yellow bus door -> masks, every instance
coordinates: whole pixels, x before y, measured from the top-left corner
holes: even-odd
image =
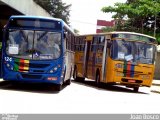
[[[105,82],[106,78],[107,62],[107,52],[108,54],[107,49],[107,39],[105,39],[103,52],[102,61],[102,72],[101,76],[102,80],[101,78],[102,82]]]
[[[89,57],[88,61],[87,70],[87,77],[91,79],[95,79],[96,71],[95,73],[96,59],[96,51],[97,47],[95,43],[94,45],[94,40],[93,38],[92,43],[90,43],[90,47],[91,46],[89,50],[87,51],[89,51],[88,56],[89,54],[88,58]]]
[[[83,65],[83,76],[86,77],[87,77],[88,69],[87,71],[88,67],[89,59],[89,54],[91,41],[86,41],[85,46],[84,58]]]

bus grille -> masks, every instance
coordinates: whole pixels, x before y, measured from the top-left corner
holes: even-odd
[[[22,77],[26,79],[41,79],[42,77],[42,75],[36,75],[26,74],[22,74]]]
[[[49,66],[51,64],[38,64],[30,63],[29,66],[31,68],[45,68]]]

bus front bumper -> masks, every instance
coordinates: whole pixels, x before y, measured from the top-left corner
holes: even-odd
[[[61,84],[62,78],[60,74],[31,74],[27,73],[13,72],[8,72],[8,74],[5,74],[3,77],[4,80],[15,81],[25,82],[40,83],[48,83]]]

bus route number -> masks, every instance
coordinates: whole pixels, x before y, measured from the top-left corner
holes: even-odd
[[[12,59],[11,57],[10,57],[5,57],[5,61],[10,61],[11,63]]]

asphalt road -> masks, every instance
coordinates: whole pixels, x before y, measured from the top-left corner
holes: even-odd
[[[0,80],[0,113],[57,113],[133,113],[160,113],[159,104],[160,106],[160,97],[159,93],[152,92],[152,87],[150,88],[145,87],[141,87],[138,93],[134,93],[132,89],[127,88],[120,86],[109,86],[111,87],[102,86],[99,88],[91,81],[82,82],[72,81],[71,86],[64,86],[62,90],[59,92],[56,91],[50,86],[42,84],[14,84],[10,82]]]

